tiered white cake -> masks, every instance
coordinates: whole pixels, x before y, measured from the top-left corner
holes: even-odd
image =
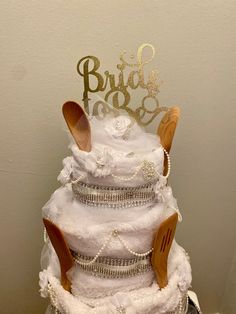
[[[81,151],[73,141],[70,147],[73,155],[63,160],[64,167],[58,178],[62,185],[59,189],[55,191],[48,203],[43,207],[43,217],[51,221],[60,228],[74,257],[74,265],[68,273],[68,277],[72,284],[70,293],[62,288],[60,281],[60,269],[59,260],[48,238],[42,253],[42,266],[43,270],[40,274],[40,290],[43,297],[50,296],[53,307],[60,313],[82,314],[95,313],[105,314],[110,313],[184,313],[187,291],[191,283],[191,270],[187,254],[177,243],[173,241],[168,260],[168,284],[164,289],[159,288],[150,261],[154,234],[165,219],[176,212],[181,217],[170,187],[166,185],[167,177],[163,175],[164,150],[157,135],[144,132],[138,125],[127,116],[110,117],[100,121],[95,118],[91,119],[92,148],[90,152]]]

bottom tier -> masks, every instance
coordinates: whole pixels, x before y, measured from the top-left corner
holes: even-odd
[[[112,314],[122,313],[131,314],[165,314],[181,314],[186,312],[187,292],[191,283],[191,270],[188,256],[182,247],[174,243],[168,264],[169,263],[168,285],[161,290],[157,285],[155,277],[148,286],[140,288],[136,287],[129,291],[125,289],[108,296],[92,298],[87,296],[90,294],[85,292],[78,282],[72,282],[72,294],[64,290],[60,283],[58,272],[50,266],[40,273],[40,277],[41,295],[45,297],[49,296],[53,306],[59,313],[76,314],[87,314],[91,313]],[[114,289],[111,282],[111,291]],[[95,290],[95,286],[89,288]],[[115,285],[115,280],[112,281]],[[138,281],[139,276],[136,277]]]
[[[188,291],[186,298],[182,302],[182,306],[181,303],[180,303],[177,309],[173,312],[171,313],[182,314],[202,314],[202,313],[199,306],[198,300],[196,294],[192,291]],[[59,310],[58,310],[51,304],[50,304],[47,309],[45,314],[60,314]],[[126,310],[120,308],[120,309],[117,310],[118,313],[126,313]]]
[[[77,314],[93,313],[100,314],[115,314],[119,313],[128,314],[157,314],[161,313],[170,314],[182,314],[186,313],[187,305],[187,292],[183,293],[179,292],[174,295],[170,296],[168,290],[160,292],[154,282],[150,287],[136,290],[129,293],[118,293],[111,298],[99,300],[101,305],[93,306],[86,304],[86,300],[90,304],[90,300],[75,298],[74,296],[63,289],[60,284],[55,278],[51,278],[48,289],[50,294],[51,306],[46,313]]]

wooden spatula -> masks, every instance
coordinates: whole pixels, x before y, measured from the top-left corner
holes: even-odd
[[[90,125],[85,112],[84,111],[77,103],[72,101],[67,101],[63,106],[62,110],[65,120],[72,135],[75,141],[80,149],[87,152],[91,151],[91,132]]]
[[[50,240],[54,248],[59,259],[61,271],[61,283],[63,287],[65,290],[70,291],[71,287],[71,283],[67,277],[66,272],[72,267],[74,263],[73,258],[68,246],[67,245],[63,235],[59,228],[53,223],[47,219],[43,219],[44,224],[48,234]]]
[[[168,284],[167,269],[167,264],[169,252],[172,244],[178,219],[178,215],[179,214],[175,213],[163,222],[162,223],[154,237],[153,246],[154,250],[153,251],[151,260],[153,269],[155,273],[158,284],[160,288],[164,288]]]

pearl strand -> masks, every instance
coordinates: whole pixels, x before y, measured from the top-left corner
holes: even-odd
[[[51,303],[55,310],[55,313],[60,313],[58,309],[58,303],[56,298],[55,291],[54,291],[52,286],[49,282],[48,285],[48,290]]]
[[[58,314],[68,313],[68,312],[65,306],[62,302],[58,302],[61,300],[58,300],[58,296],[57,296],[55,291],[53,287],[49,281],[48,284],[48,291],[51,304],[54,309],[55,312],[53,313]],[[59,309],[60,306],[60,311]]]
[[[135,171],[131,176],[123,177],[125,176],[120,176],[113,174],[111,174],[113,178],[115,178],[119,180],[119,181],[126,182],[133,180],[137,175],[142,168],[145,162],[145,160],[143,160],[139,166],[137,166]],[[157,176],[165,178],[169,178],[171,166],[170,157],[167,151],[163,146],[162,148],[167,158],[167,163],[168,167],[167,174],[164,176],[156,171]],[[86,177],[86,175],[85,174],[81,174],[77,179],[73,180],[70,181],[74,184],[80,181]]]
[[[119,176],[112,174],[112,177],[118,179],[120,181],[127,182],[132,180],[136,177],[142,166],[142,164],[138,166],[135,171],[133,175],[129,177]]]
[[[164,185],[166,185],[166,179],[169,177],[171,168],[171,164],[170,157],[168,153],[164,147],[161,148],[163,149],[165,156],[166,154],[167,160],[167,174],[165,175],[161,174],[158,172],[157,171],[157,175],[159,178],[160,180],[160,178],[165,179],[164,183],[165,181]]]
[[[122,239],[120,237],[118,233],[118,230],[114,230],[106,240],[98,252],[92,260],[88,262],[83,262],[76,258],[75,259],[78,264],[82,266],[87,266],[91,265],[96,262],[96,261],[100,256],[104,250],[111,241],[112,237],[117,237],[117,238],[120,242],[126,249],[128,252],[137,257],[145,257],[150,254],[153,250],[153,248],[152,248],[146,252],[142,253],[139,253],[135,252],[129,248],[126,242]]]
[[[170,156],[169,155],[166,149],[163,147],[163,150],[167,158],[167,163],[168,167],[167,170],[168,168],[167,173],[165,176],[162,175],[163,178],[168,178],[170,174],[171,166]]]
[[[184,314],[187,314],[189,303],[189,298],[187,294],[187,298],[186,301]],[[199,312],[200,314],[200,311]]]
[[[116,232],[116,236],[119,240],[122,245],[126,248],[128,252],[137,257],[145,257],[150,254],[153,250],[153,248],[152,248],[146,252],[142,253],[139,253],[135,252],[129,248],[126,242],[122,239],[120,237],[117,230],[113,231]]]
[[[136,169],[133,175],[129,177],[118,176],[113,174],[111,175],[115,178],[121,181],[125,182],[133,180],[137,175],[138,173],[141,169],[143,165],[144,161],[142,161],[142,162]],[[156,171],[157,175],[166,179],[169,177],[171,168],[171,164],[170,157],[167,151],[163,146],[162,148],[167,158],[167,174],[165,176],[161,174]]]
[[[96,261],[102,253],[106,247],[110,242],[113,236],[114,236],[113,233],[115,232],[112,232],[108,238],[106,240],[98,252],[92,260],[88,262],[81,262],[77,257],[76,261],[79,265],[84,266],[92,265],[92,264],[96,262]]]

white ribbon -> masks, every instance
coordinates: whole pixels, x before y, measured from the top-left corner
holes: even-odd
[[[156,200],[159,202],[165,202],[167,207],[173,209],[178,215],[178,219],[181,223],[182,219],[182,216],[180,212],[176,201],[173,195],[171,187],[166,185],[166,178],[164,178],[161,176],[158,181],[156,187],[155,192],[156,196]]]
[[[73,157],[69,156],[71,157],[68,157],[64,158],[63,162],[63,166],[64,166],[59,175],[57,179],[62,185],[66,185],[71,180],[71,176],[73,169]]]

